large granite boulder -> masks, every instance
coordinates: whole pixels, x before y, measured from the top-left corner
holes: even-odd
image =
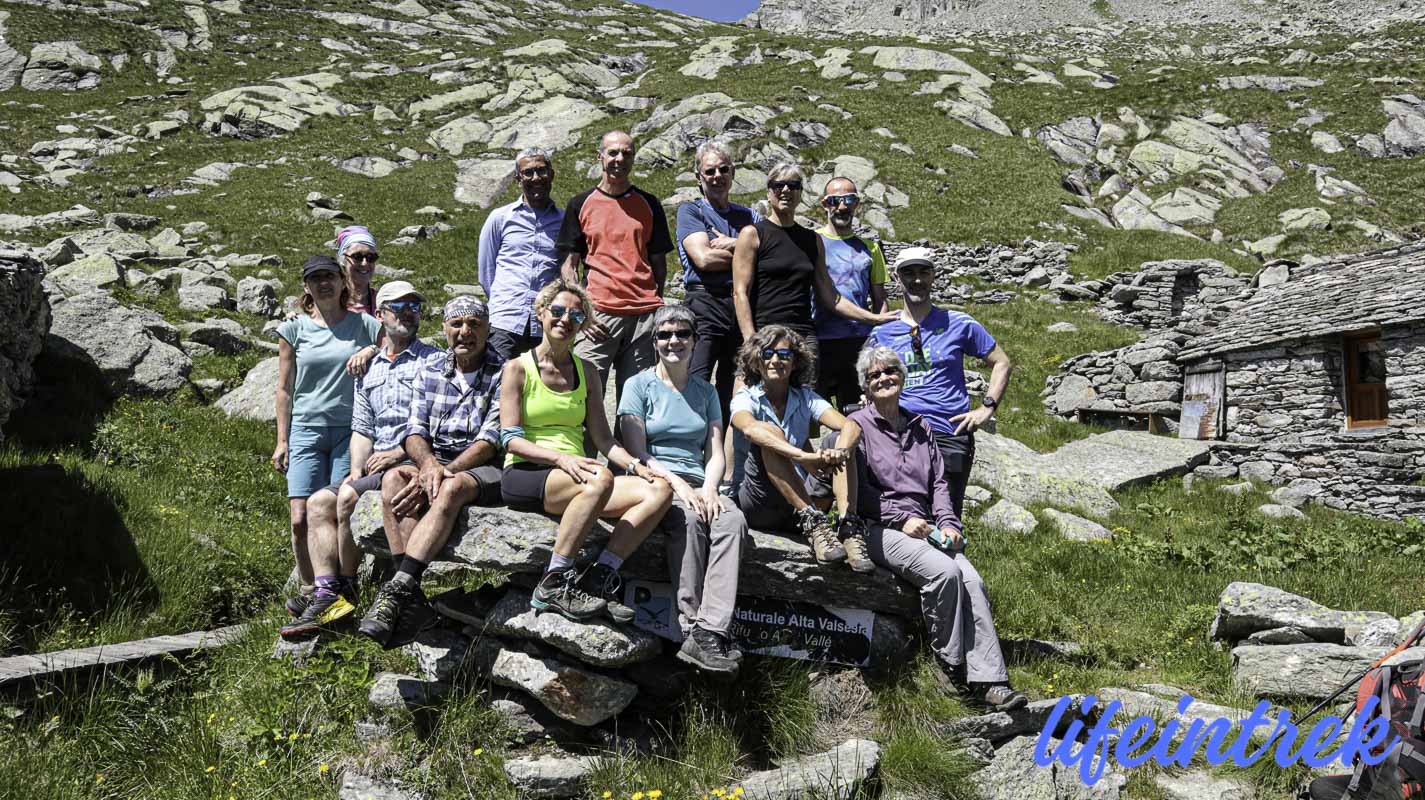
[[[748,800],[846,800],[862,796],[863,787],[877,774],[882,749],[875,741],[864,739],[851,739],[827,752],[791,760],[775,769],[754,773],[743,778],[739,784]]]
[[[1238,688],[1257,697],[1291,697],[1320,700],[1329,697],[1348,680],[1366,670],[1390,650],[1385,647],[1352,647],[1322,643],[1308,643],[1293,645],[1240,645],[1232,650],[1232,680]],[[1394,661],[1425,657],[1425,647],[1409,648],[1395,657]]]
[[[971,480],[992,490],[1001,497],[1022,506],[1042,504],[1082,509],[1094,516],[1107,516],[1118,508],[1118,503],[1105,489],[1091,481],[1083,474],[1063,474],[1047,461],[1046,457],[1015,440],[981,431],[976,434],[976,455],[972,469]]]
[[[638,628],[614,625],[602,620],[579,622],[555,613],[538,614],[530,605],[530,592],[516,587],[505,594],[486,617],[486,630],[500,635],[542,641],[586,663],[604,667],[620,667],[657,656],[661,651],[661,642],[654,636]]]
[[[1295,628],[1315,641],[1338,644],[1343,642],[1347,628],[1382,619],[1388,619],[1389,615],[1379,612],[1334,610],[1301,596],[1273,587],[1251,582],[1232,582],[1220,596],[1217,615],[1209,632],[1212,638],[1235,642],[1257,632],[1280,628]]]
[[[503,766],[506,777],[515,785],[520,797],[535,798],[572,798],[580,796],[585,780],[590,777],[599,760],[592,756],[546,756],[542,757],[525,757],[506,760]]]
[[[10,250],[0,250],[0,427],[15,409],[20,407],[31,392],[35,378],[33,364],[43,348],[50,323],[50,306],[42,285],[44,270],[41,264],[26,253]]]
[[[205,113],[204,128],[213,133],[242,138],[262,137],[295,131],[312,118],[318,116],[348,116],[359,111],[356,107],[341,101],[326,92],[342,81],[342,77],[333,73],[318,72],[306,75],[277,79],[269,84],[245,86],[219,92],[202,100],[200,106]]]
[[[499,685],[523,691],[533,697],[558,717],[582,726],[594,726],[618,714],[628,707],[638,693],[637,685],[620,677],[572,664],[556,657],[543,657],[501,645],[491,637],[485,637],[477,643],[477,661],[493,682]]]
[[[96,370],[109,395],[136,394],[145,395],[170,393],[184,386],[193,363],[178,347],[179,331],[154,312],[122,306],[106,292],[94,291],[68,298],[55,305],[49,334],[46,339],[43,358],[67,361],[77,370]]]
[[[229,416],[262,421],[275,421],[275,394],[278,377],[279,358],[274,356],[260,362],[249,371],[241,385],[218,400],[214,406]],[[379,496],[376,496],[377,516],[379,521]]]
[[[1118,800],[1127,781],[1124,771],[1113,762],[1105,766],[1101,778],[1092,785],[1085,784],[1080,778],[1078,770],[1059,766],[1053,769],[1040,767],[1034,761],[1035,748],[1039,737],[1035,734],[1017,737],[999,749],[990,765],[970,775],[970,782],[982,800]],[[1051,739],[1050,746],[1057,749],[1061,743],[1059,739]],[[1103,755],[1095,754],[1093,760],[1095,767]],[[1084,745],[1075,743],[1076,750]]]
[[[103,67],[100,58],[85,51],[74,41],[35,44],[32,48],[28,63],[21,77],[21,88],[32,91],[72,91],[96,88],[100,81],[99,70]]]

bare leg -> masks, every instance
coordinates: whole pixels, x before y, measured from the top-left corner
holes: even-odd
[[[339,575],[346,577],[355,577],[360,563],[360,554],[351,531],[351,517],[361,496],[347,483],[340,486],[336,501],[335,515],[336,525],[337,562],[339,566]]]
[[[556,555],[573,558],[612,494],[615,482],[613,473],[605,467],[600,469],[597,476],[578,485],[567,473],[557,469],[549,474],[546,484],[544,506],[546,513],[560,515],[554,550]]]
[[[671,506],[672,492],[671,487],[664,479],[650,483],[638,477],[622,476],[614,479],[613,491],[599,516],[606,519],[616,519],[611,538],[606,548],[610,552],[621,559],[626,558],[638,548]]]
[[[339,565],[337,534],[337,516],[338,500],[336,495],[322,489],[308,498],[306,506],[308,529],[307,539],[310,562],[314,575],[338,575]]]
[[[429,563],[443,548],[462,508],[475,500],[479,493],[479,482],[472,476],[463,472],[442,483],[437,500],[415,526],[407,544],[406,554],[422,562]]]
[[[301,582],[305,585],[312,585],[314,581],[313,570],[308,548],[307,498],[289,498],[290,526],[291,544],[295,563]]]
[[[392,501],[395,496],[409,481],[414,480],[418,473],[415,468],[408,464],[385,472],[382,483],[382,505],[383,525],[388,541],[390,551],[394,554],[404,554],[407,543],[418,521],[418,515],[409,517],[397,517],[392,509]]]
[[[761,448],[761,456],[769,480],[781,496],[797,511],[812,504],[801,477],[791,460],[767,448]],[[753,423],[786,442],[785,436],[779,427],[764,422]]]

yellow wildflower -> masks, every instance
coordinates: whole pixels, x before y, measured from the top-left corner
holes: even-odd
[[[631,796],[631,800],[644,800],[645,794],[641,791],[637,791]]]
[[[208,774],[211,774],[216,771],[217,767],[215,765],[211,765],[206,768],[205,772]]]
[[[661,790],[655,789],[646,794],[649,800],[657,800],[662,797],[663,794]]]
[[[264,759],[262,759],[257,762],[257,766],[261,767],[266,765],[268,761],[265,757]]]
[[[295,741],[299,738],[299,734],[297,732],[293,732],[288,736],[288,741]]]
[[[323,763],[319,765],[318,770],[319,774],[324,774],[329,773],[330,767],[327,763]]]
[[[610,800],[613,796],[612,791],[606,790],[601,794],[602,800]]]
[[[740,785],[734,788],[733,794],[738,797],[742,797],[744,794],[744,790]]]
[[[471,753],[475,756],[480,756],[483,752],[483,748],[476,747]]]
[[[96,779],[95,784],[102,784],[105,780],[105,774],[101,773],[96,774]]]

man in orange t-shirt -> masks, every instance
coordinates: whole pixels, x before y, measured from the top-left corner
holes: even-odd
[[[634,139],[623,131],[612,131],[602,138],[598,152],[602,173],[599,185],[570,199],[556,243],[564,278],[577,282],[582,264],[585,282],[594,307],[594,319],[576,344],[575,353],[593,364],[606,382],[611,367],[616,367],[616,393],[620,398],[625,380],[654,364],[652,318],[661,305],[667,271],[666,254],[675,249],[659,199],[633,186],[630,180],[636,154]]]

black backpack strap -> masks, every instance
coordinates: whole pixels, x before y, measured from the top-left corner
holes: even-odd
[[[1411,740],[1403,740],[1399,747],[1399,769],[1413,781],[1418,782],[1425,782],[1425,742],[1413,739]]]
[[[1408,734],[1414,737],[1422,738],[1422,722],[1425,722],[1425,688],[1419,688],[1414,709],[1409,722],[1409,727]]]

